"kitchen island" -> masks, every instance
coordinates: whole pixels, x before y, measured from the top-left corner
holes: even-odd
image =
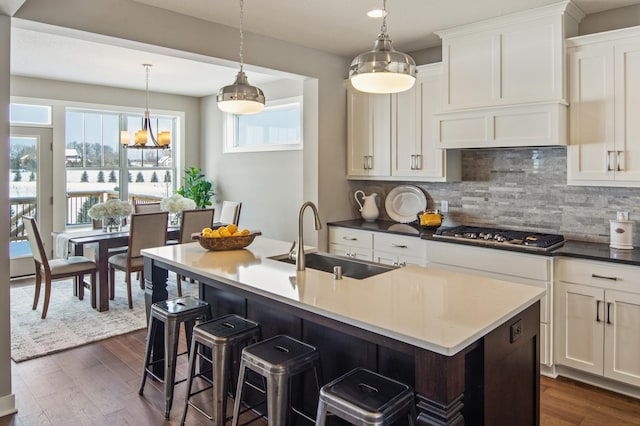
[[[415,390],[420,424],[512,424],[539,424],[539,300],[545,293],[540,288],[442,270],[408,266],[361,280],[347,278],[335,281],[332,274],[309,269],[297,273],[295,266],[271,258],[288,252],[290,243],[259,237],[244,250],[214,252],[205,250],[197,243],[168,246],[144,250],[147,310],[153,302],[167,299],[166,282],[168,271],[174,271],[200,281],[200,297],[211,303],[213,316],[236,313],[257,321],[262,325],[264,337],[287,333],[320,349],[325,383],[357,366],[365,367],[412,385]],[[303,391],[295,393],[304,407],[313,412],[317,396],[310,381],[304,381]],[[163,345],[160,337],[154,344]]]

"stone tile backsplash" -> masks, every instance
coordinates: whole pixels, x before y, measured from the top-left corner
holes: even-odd
[[[629,212],[630,220],[640,220],[640,188],[623,188],[580,186],[570,186],[566,184],[566,148],[544,148],[484,149],[462,151],[462,181],[453,183],[392,182],[383,181],[351,181],[350,199],[354,209],[354,217],[360,217],[353,195],[354,190],[362,189],[367,194],[374,192],[379,193],[380,219],[390,220],[384,207],[386,194],[397,185],[408,184],[419,186],[426,193],[429,208],[439,208],[442,200],[449,201],[449,213],[444,213],[446,225],[460,224],[534,230],[541,232],[560,233],[569,239],[605,243],[609,243],[609,219],[615,219],[617,210]],[[634,246],[640,246],[639,224],[634,224]]]

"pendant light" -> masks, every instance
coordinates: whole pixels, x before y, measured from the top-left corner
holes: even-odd
[[[392,42],[387,33],[386,20],[386,0],[383,0],[382,23],[381,30],[372,50],[361,54],[352,61],[349,77],[354,88],[360,91],[380,94],[401,92],[409,89],[415,84],[416,68],[415,62],[409,55],[396,51],[392,46]]]
[[[257,87],[250,85],[246,76],[243,70],[244,59],[243,54],[244,35],[243,31],[244,9],[244,0],[240,0],[240,47],[239,51],[240,61],[240,69],[233,84],[221,88],[217,96],[217,100],[218,106],[222,111],[240,115],[257,113],[263,110],[265,102],[265,97],[263,91]]]
[[[149,89],[149,71],[152,66],[151,64],[142,64],[146,72],[146,107],[142,123],[142,129],[134,133],[134,145],[131,144],[131,132],[127,131],[121,131],[120,138],[121,145],[125,148],[148,149],[169,149],[171,141],[170,132],[166,131],[158,132],[157,140],[153,133],[148,105]],[[151,144],[147,145],[150,140]]]

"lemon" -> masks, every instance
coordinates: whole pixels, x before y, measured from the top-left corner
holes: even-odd
[[[209,231],[204,230],[202,233],[202,236],[208,238],[210,238],[213,231],[209,230]]]
[[[225,227],[227,226],[220,226],[220,227],[216,230],[220,232],[220,231],[228,229]]]
[[[222,237],[230,237],[231,235],[231,234],[228,229],[224,228],[226,229],[219,230],[219,235]]]
[[[210,234],[209,236],[212,238],[221,238],[221,234],[217,230],[213,230]]]
[[[235,234],[238,230],[238,227],[234,224],[228,224],[226,228],[231,234]]]
[[[202,232],[203,236],[204,234],[212,232],[212,229],[208,227],[204,227],[206,228],[203,228]]]
[[[241,234],[242,235],[249,235],[250,233],[251,232],[247,229],[243,229],[241,232],[240,230]]]
[[[235,237],[244,235],[241,231],[237,231],[233,233],[232,236]]]

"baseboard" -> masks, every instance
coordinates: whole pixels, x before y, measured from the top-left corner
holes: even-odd
[[[570,378],[582,382],[618,393],[640,399],[640,388],[635,386],[598,376],[568,367],[562,366],[557,366],[556,369],[558,375]]]
[[[540,374],[551,378],[557,378],[558,374],[555,366],[550,367],[545,365],[541,365],[540,368]]]
[[[15,404],[15,396],[13,393],[5,396],[0,397],[0,418],[9,415],[16,413],[17,411]]]

